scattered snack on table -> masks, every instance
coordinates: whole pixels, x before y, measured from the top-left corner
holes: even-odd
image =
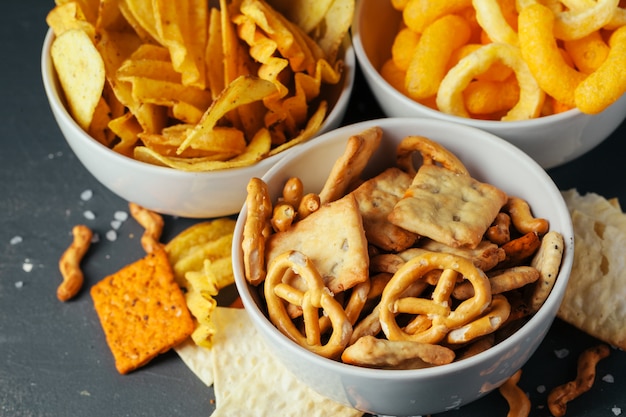
[[[87,2],[61,2],[50,11],[46,19],[55,36],[51,49],[53,61],[71,115],[84,130],[100,142],[118,152],[144,162],[189,171],[209,171],[249,165],[310,138],[318,131],[333,106],[330,87],[342,81],[344,63],[340,53],[354,14],[354,0],[335,1],[328,7],[318,7],[311,10],[300,2],[291,3],[275,2],[278,9],[263,0],[254,0],[207,2],[186,0],[173,5],[166,1],[129,0],[92,6]]]
[[[166,252],[162,246],[156,245],[154,250],[141,259],[104,278],[93,286],[90,291],[96,311],[105,334],[107,343],[114,357],[116,369],[122,374],[128,373],[144,365],[158,355],[165,352],[182,342],[191,335],[194,329],[194,323],[186,304],[184,296],[174,277]]]
[[[231,250],[235,221],[228,218],[220,218],[197,223],[180,232],[164,246],[177,283],[184,291],[184,297],[188,307],[195,320],[195,328],[191,336],[194,343],[204,347],[210,347],[215,330],[212,315],[217,305],[216,297],[221,289],[233,283],[234,279],[231,260]]]
[[[67,301],[75,296],[81,290],[84,280],[83,273],[80,264],[82,259],[90,247],[93,233],[89,227],[82,225],[77,225],[72,228],[73,240],[69,247],[63,253],[59,261],[59,269],[64,279],[57,289],[57,298],[61,301]]]
[[[581,330],[609,344],[626,350],[626,310],[622,307],[626,294],[626,279],[623,249],[626,245],[626,215],[622,211],[619,203],[592,192],[581,195],[575,188],[562,192],[571,214],[575,235],[574,263],[564,297],[557,316]]]
[[[371,128],[363,134],[347,138],[344,152],[334,163],[321,189],[333,189],[332,198],[306,217],[293,216],[285,228],[271,228],[269,215],[259,217],[259,208],[249,204],[244,228],[255,228],[256,247],[265,247],[265,256],[256,258],[257,268],[266,271],[264,279],[252,281],[246,268],[246,280],[259,288],[270,320],[285,336],[307,349],[324,357],[364,367],[399,369],[433,366],[466,357],[488,348],[512,332],[542,305],[554,285],[563,256],[563,237],[544,219],[533,215],[532,209],[526,201],[490,184],[476,181],[457,157],[439,144],[423,136],[406,136],[396,148],[396,165],[363,178],[364,167],[380,142],[375,139],[363,154],[355,152],[355,142],[368,137],[377,138],[385,132]],[[292,178],[287,179],[281,196],[274,202],[270,201],[268,186],[256,178],[250,181],[248,201],[263,200],[267,214],[275,207],[285,205],[292,192],[300,197],[307,185]],[[350,159],[360,161],[348,168]],[[246,235],[242,244],[245,258]]]
[[[320,395],[292,375],[279,360],[275,358],[255,329],[247,312],[243,310],[224,307],[217,307],[213,315],[216,331],[214,342],[210,350],[202,347],[181,345],[176,348],[179,354],[188,355],[186,362],[192,371],[204,381],[210,381],[214,388],[216,408],[211,417],[239,415],[265,417],[280,409],[282,416],[297,417],[302,415],[323,417],[334,416],[358,417],[364,413],[339,404]]]
[[[129,208],[131,215],[145,230],[141,238],[141,244],[147,254],[153,251],[160,240],[164,224],[163,217],[157,213],[140,206],[137,203],[129,202]]]
[[[553,3],[532,1],[500,2],[488,0],[442,2],[429,2],[421,0],[399,1],[391,0],[392,6],[403,14],[391,47],[390,56],[378,69],[383,77],[395,88],[415,101],[448,114],[479,119],[511,121],[532,119],[576,108],[587,114],[598,114],[620,98],[626,91],[624,48],[626,44],[626,11],[618,0]]]
[[[548,406],[550,411],[554,417],[563,417],[566,413],[567,403],[573,400],[591,389],[595,381],[597,362],[610,355],[610,349],[606,344],[601,344],[589,348],[582,352],[578,358],[576,379],[554,388],[550,392],[548,396]]]
[[[500,386],[499,389],[500,394],[505,398],[509,406],[509,412],[507,413],[507,417],[526,417],[530,414],[531,406],[530,400],[526,394],[518,385],[520,379],[523,371],[520,369],[515,373]]]

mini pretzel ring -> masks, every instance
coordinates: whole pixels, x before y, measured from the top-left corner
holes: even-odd
[[[459,328],[451,330],[447,335],[446,341],[451,344],[457,344],[469,342],[479,337],[492,333],[504,324],[510,315],[511,307],[507,299],[504,295],[498,294],[493,296],[491,306],[485,314],[477,319]]]
[[[422,136],[406,136],[399,145],[396,152],[397,156],[397,165],[411,175],[415,175],[417,171],[413,163],[413,152],[418,151],[421,155],[423,160],[423,164],[430,164],[439,163],[444,167],[458,174],[470,175],[463,163],[451,152],[439,144],[429,139]]]
[[[281,332],[304,348],[325,357],[334,359],[339,357],[349,342],[352,332],[352,327],[340,303],[334,299],[329,290],[325,287],[323,279],[309,258],[297,251],[288,251],[274,258],[268,268],[264,289],[270,320]],[[288,314],[282,294],[291,294],[286,298],[289,303],[298,302],[303,311],[304,329],[304,334],[298,329]],[[284,275],[289,269],[301,276],[306,283],[307,287],[305,291],[293,288],[291,292],[282,281]],[[319,308],[323,310],[330,320],[333,330],[326,344],[322,344],[321,337]]]
[[[383,331],[389,340],[410,340],[425,343],[437,343],[444,339],[449,331],[465,325],[480,316],[491,303],[492,298],[489,281],[485,273],[476,267],[469,259],[451,254],[432,252],[427,252],[409,260],[396,272],[384,290],[380,303],[380,319]],[[430,299],[415,297],[406,297],[402,294],[410,285],[424,277],[429,272],[435,270],[443,270]],[[425,315],[433,322],[428,328],[409,333],[400,327],[396,320],[397,313],[406,313],[416,315]],[[461,302],[455,309],[451,308],[452,302],[450,298],[459,275],[471,282],[474,288],[474,295],[470,298]]]

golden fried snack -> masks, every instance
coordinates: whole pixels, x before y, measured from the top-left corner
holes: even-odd
[[[422,368],[426,364],[437,365],[441,365],[449,363],[453,361],[455,356],[454,352],[449,348],[439,345],[409,341],[394,341],[383,339],[379,339],[373,336],[365,336],[358,339],[356,342],[345,349],[341,357],[343,362],[364,367],[377,368],[389,368],[398,369],[406,363],[410,361],[414,364],[416,359],[420,359],[419,363],[423,361]]]
[[[485,335],[492,333],[503,325],[510,315],[511,307],[506,297],[500,294],[492,295],[492,301],[490,306],[486,312],[480,317],[461,327],[451,330],[446,337],[446,342],[452,344],[459,344],[466,343]]]
[[[161,215],[136,204],[137,203],[129,202],[129,208],[131,216],[144,228],[144,232],[141,238],[141,244],[146,253],[150,253],[153,252],[160,239],[164,225],[164,221]]]
[[[278,232],[287,230],[292,224],[295,220],[297,213],[293,206],[291,204],[284,202],[278,202],[274,207],[271,222],[274,231]]]
[[[556,280],[563,256],[564,246],[563,236],[559,233],[555,231],[549,231],[543,238],[539,249],[531,262],[531,266],[535,268],[539,271],[539,277],[536,283],[530,299],[530,309],[535,312],[541,307],[550,293]]]
[[[414,177],[417,172],[413,159],[414,152],[420,152],[423,164],[432,164],[437,163],[450,170],[459,174],[470,175],[463,163],[451,152],[438,143],[422,136],[407,136],[399,144],[396,151],[397,165],[410,175]]]
[[[64,279],[57,289],[57,298],[61,301],[67,301],[76,295],[80,290],[84,281],[84,277],[79,264],[90,246],[93,233],[86,225],[75,225],[72,229],[73,240],[69,247],[63,253],[59,261],[59,269]]]
[[[377,176],[366,181],[351,193],[356,197],[363,220],[363,226],[369,243],[385,251],[401,251],[413,245],[418,238],[416,234],[399,227],[389,222],[388,215],[393,209],[394,205],[403,197],[404,193],[411,183],[413,177],[397,168],[393,167],[386,170]]]
[[[531,404],[529,399],[525,392],[517,385],[521,376],[522,371],[520,368],[508,379],[499,388],[499,392],[506,400],[509,406],[509,412],[507,413],[507,417],[526,417],[530,414]]]
[[[541,245],[541,240],[537,233],[531,231],[518,238],[509,241],[501,246],[506,255],[504,260],[500,263],[499,268],[508,267],[514,265],[518,265],[535,254]]]
[[[265,279],[265,235],[268,223],[272,214],[272,205],[267,186],[263,181],[258,178],[253,178],[248,182],[246,203],[247,209],[247,216],[244,226],[242,244],[245,276],[249,283],[257,285]]]
[[[495,271],[491,273],[487,272],[489,279],[492,294],[500,294],[515,289],[523,287],[538,280],[540,276],[540,272],[536,268],[529,266],[522,265]],[[474,292],[473,287],[470,283],[465,281],[456,286],[452,294],[455,299],[463,300],[473,296]]]
[[[597,362],[611,354],[608,345],[602,344],[587,349],[578,357],[577,374],[576,379],[566,383],[551,390],[548,396],[548,407],[553,416],[557,417],[561,417],[565,415],[568,402],[576,398],[592,388],[595,379]]]
[[[383,331],[389,340],[409,340],[426,343],[436,343],[444,339],[447,333],[451,330],[465,325],[480,316],[490,305],[492,298],[488,279],[484,272],[475,267],[471,261],[462,257],[444,253],[429,252],[412,259],[402,266],[390,281],[384,291],[381,299],[380,318]],[[430,299],[413,297],[406,297],[402,294],[413,283],[422,279],[426,273],[439,269],[443,271]],[[396,320],[396,314],[401,312],[421,316],[427,316],[433,323],[424,331],[409,334],[402,329]],[[475,295],[469,299],[462,302],[453,310],[450,297],[457,280],[457,276],[461,276],[471,282],[474,286]]]
[[[367,164],[371,156],[378,147],[382,138],[382,129],[379,127],[373,127],[349,138],[343,155],[337,159],[330,173],[322,190],[319,194],[321,203],[324,204],[335,200],[344,196],[353,182],[358,178]]]
[[[488,240],[498,245],[501,245],[507,242],[511,239],[510,232],[511,219],[509,215],[500,211],[496,217],[493,224],[489,228],[485,236]]]
[[[525,234],[533,231],[539,235],[545,234],[549,228],[549,223],[546,219],[534,217],[531,212],[530,207],[526,201],[518,197],[513,196],[509,196],[503,210],[508,213],[514,226],[520,233]]]
[[[299,206],[303,196],[303,184],[300,178],[296,177],[292,177],[288,179],[283,187],[282,194],[282,201],[290,205],[295,208]]]
[[[314,193],[308,193],[302,197],[297,207],[297,219],[301,220],[307,217],[311,214],[319,209],[321,205],[320,196]]]
[[[326,288],[322,278],[310,259],[298,251],[288,251],[274,258],[268,267],[267,275],[264,285],[264,292],[267,304],[269,317],[273,324],[285,335],[305,348],[322,356],[335,359],[339,357],[349,342],[352,332],[352,327],[341,305],[337,302]],[[307,282],[307,289],[303,292],[296,289],[286,288],[287,284],[283,283],[283,277],[290,268]],[[291,303],[298,303],[303,312],[304,334],[298,329],[289,316],[285,307],[284,301]],[[322,344],[321,338],[319,309],[324,309],[324,314],[329,317],[333,330],[326,344]],[[286,293],[291,296],[283,298]]]
[[[405,229],[453,247],[464,247],[475,248],[483,239],[483,235],[507,200],[507,193],[494,186],[477,180],[468,175],[460,175],[448,169],[432,164],[421,166],[405,196],[395,206],[388,219],[394,224]],[[422,214],[429,213],[428,217]]]

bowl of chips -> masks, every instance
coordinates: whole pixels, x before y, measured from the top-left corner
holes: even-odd
[[[260,179],[250,180],[248,197],[235,226],[232,256],[236,286],[246,310],[271,351],[299,379],[327,398],[364,412],[382,415],[426,415],[460,407],[496,389],[524,365],[546,335],[562,300],[573,261],[573,231],[571,219],[559,190],[541,166],[515,146],[487,132],[467,126],[423,118],[385,118],[345,126],[325,134],[282,159]],[[535,269],[536,279],[505,278],[500,273]],[[516,252],[530,238],[536,248],[522,254]],[[495,281],[517,283],[496,289]],[[524,228],[519,222],[522,211],[528,222]],[[470,288],[470,294],[460,295],[461,287]],[[482,306],[474,314],[471,306]]]
[[[516,2],[526,10],[518,11],[514,2],[498,3],[489,1],[473,2],[382,1],[365,0],[358,3],[352,30],[357,60],[373,93],[386,115],[392,117],[428,117],[465,124],[488,131],[517,145],[547,169],[569,162],[597,146],[619,126],[626,114],[626,84],[622,75],[626,66],[622,52],[626,46],[626,10],[617,7],[615,2],[593,2],[594,9],[558,11],[530,2]],[[379,21],[389,22],[384,25],[373,23]]]
[[[224,7],[209,6],[208,2],[192,12],[182,13],[177,9],[193,7],[186,3],[156,2],[152,10],[133,0],[122,10],[115,6],[83,11],[77,3],[55,6],[45,19],[50,27],[43,44],[41,66],[43,82],[52,112],[69,146],[90,173],[118,196],[160,213],[193,218],[216,217],[238,213],[244,200],[248,178],[262,175],[278,160],[300,144],[339,125],[346,111],[354,80],[356,61],[348,32],[355,9],[324,10],[305,16],[290,9],[296,2],[279,11],[262,0],[248,0]],[[321,34],[317,27],[332,23],[334,28]],[[199,31],[207,34],[206,42],[197,41]]]

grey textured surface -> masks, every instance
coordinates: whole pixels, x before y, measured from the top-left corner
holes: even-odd
[[[143,368],[123,377],[116,372],[87,290],[93,283],[143,255],[138,239],[142,230],[132,219],[123,222],[114,241],[105,238],[117,211],[127,211],[127,203],[106,190],[83,168],[66,144],[52,117],[43,91],[39,67],[41,46],[46,32],[45,15],[53,5],[52,0],[4,1],[0,18],[0,104],[0,412],[0,416],[189,416],[209,416],[213,408],[213,392],[199,381],[171,351]],[[577,353],[598,342],[557,319],[544,343],[524,368],[521,385],[532,398],[532,416],[547,416],[546,395],[551,388],[574,377]],[[550,173],[561,188],[577,187],[582,191],[594,191],[610,197],[617,196],[626,202],[626,188],[624,158],[626,151],[626,123],[611,138],[587,155]],[[626,416],[626,352],[615,351],[598,366],[598,379],[593,389],[568,407],[567,416],[616,416],[620,410]],[[60,303],[54,295],[61,278],[57,268],[58,258],[70,241],[71,227],[78,223],[86,223],[100,235],[100,241],[92,246],[84,262],[86,278],[85,288],[72,302]],[[345,123],[382,116],[359,74],[354,96]],[[445,416],[506,415],[507,405],[496,392]],[[166,240],[194,221],[167,217],[164,235]],[[570,354],[561,360],[554,353],[566,348]],[[85,201],[80,195],[90,189],[94,196]],[[86,210],[95,213],[93,221],[84,217]]]

